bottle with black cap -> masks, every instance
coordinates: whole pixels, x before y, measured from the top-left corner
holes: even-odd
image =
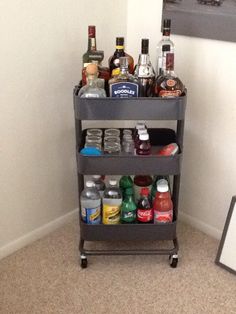
[[[161,40],[158,44],[157,49],[157,56],[158,54],[157,61],[157,68],[156,72],[158,76],[164,74],[165,74],[166,66],[166,54],[169,53],[174,53],[174,44],[171,40],[170,38],[171,28],[171,20],[169,19],[164,19],[163,24],[162,33],[163,35]]]
[[[150,60],[149,51],[149,39],[142,39],[141,44],[141,53],[139,56],[138,62],[136,66],[135,67],[134,74],[137,79],[138,79],[139,87],[139,97],[151,97],[152,95],[153,86],[155,79],[155,72]]]

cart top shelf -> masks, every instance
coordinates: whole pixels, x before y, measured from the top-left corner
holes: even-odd
[[[78,87],[75,87],[74,92],[74,100],[75,118],[81,120],[184,120],[186,105],[186,95],[176,98],[165,99],[157,97],[141,98],[128,98],[124,99],[118,98],[82,98],[78,97]]]

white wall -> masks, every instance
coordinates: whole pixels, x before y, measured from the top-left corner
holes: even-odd
[[[82,54],[87,50],[87,28],[89,24],[97,24],[97,38],[98,48],[106,50],[106,58],[114,51],[115,41],[115,36],[119,33],[126,35],[126,1],[122,0],[116,1],[116,14],[114,14],[114,7],[110,0],[96,1],[73,1],[53,0],[31,1],[27,0],[10,1],[2,0],[0,4],[1,17],[0,22],[1,53],[0,64],[1,91],[0,95],[1,115],[0,129],[1,137],[0,149],[1,175],[0,221],[0,254],[5,255],[29,241],[33,231],[78,208],[75,154],[74,119],[72,97],[73,86],[79,81],[81,72]]]

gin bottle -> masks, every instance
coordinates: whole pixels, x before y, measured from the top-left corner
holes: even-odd
[[[83,98],[95,98],[106,97],[106,93],[104,89],[100,87],[99,88],[98,81],[99,83],[97,76],[98,78],[98,68],[96,64],[89,64],[86,68],[87,84],[81,88],[78,95]]]
[[[121,57],[119,58],[120,64],[120,74],[109,80],[109,93],[110,97],[122,98],[137,97],[138,97],[139,89],[138,81],[134,76],[129,73],[128,68],[128,57]]]

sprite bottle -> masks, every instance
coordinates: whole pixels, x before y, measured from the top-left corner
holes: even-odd
[[[137,208],[133,198],[133,189],[131,188],[127,188],[125,194],[125,198],[122,203],[121,208],[121,222],[124,223],[134,223],[136,220],[136,210]]]

